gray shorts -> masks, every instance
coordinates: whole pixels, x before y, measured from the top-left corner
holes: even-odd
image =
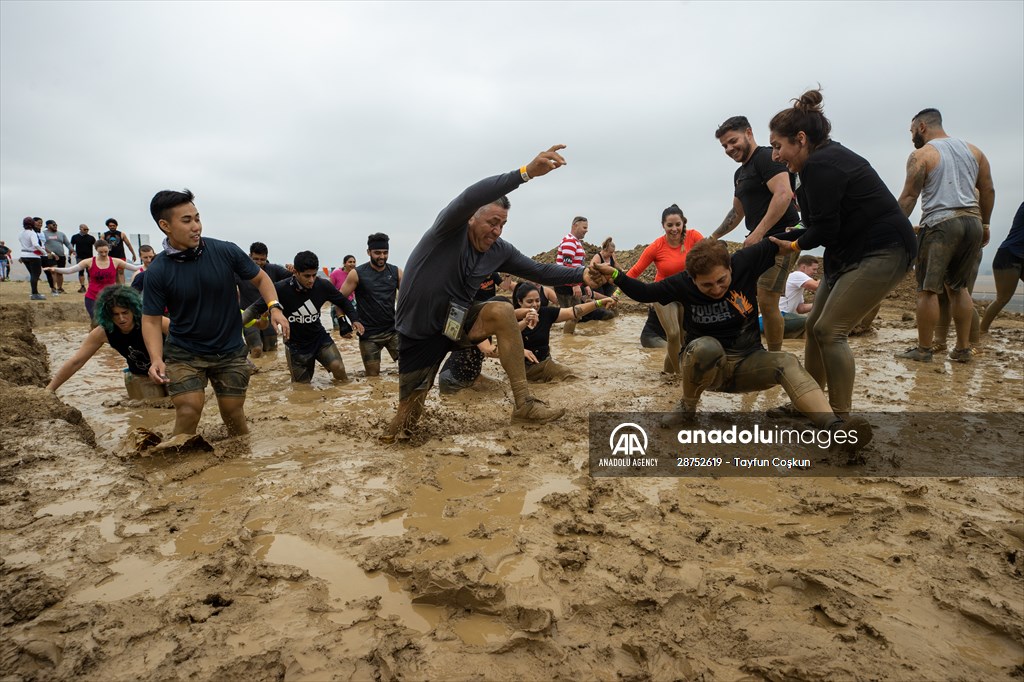
[[[164,349],[164,359],[167,376],[170,382],[167,386],[168,394],[172,397],[184,393],[205,390],[207,383],[211,383],[217,396],[234,397],[245,397],[250,377],[250,370],[246,362],[248,351],[244,345],[235,351],[223,354],[211,355],[202,355],[193,353],[169,343]]]
[[[359,336],[359,343],[360,353],[364,365],[371,362],[379,363],[381,359],[382,350],[386,349],[393,360],[397,361],[399,356],[399,337],[397,331],[392,331],[370,336]]]
[[[292,381],[296,383],[310,383],[312,378],[317,360],[325,368],[330,369],[331,363],[341,359],[340,352],[332,340],[325,343],[313,353],[299,353],[291,350],[286,343],[285,352],[291,376]]]
[[[917,290],[939,294],[944,292],[946,286],[955,291],[967,287],[980,258],[983,230],[980,218],[973,216],[959,216],[921,229],[919,236],[919,252],[916,266]]]

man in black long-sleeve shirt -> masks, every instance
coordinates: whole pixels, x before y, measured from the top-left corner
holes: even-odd
[[[340,381],[347,381],[347,375],[339,350],[320,321],[320,309],[328,301],[341,307],[358,331],[363,330],[357,320],[355,306],[327,280],[319,278],[319,258],[309,250],[297,253],[294,260],[295,274],[288,279],[279,281],[274,284],[282,311],[290,325],[290,336],[285,343],[286,356],[293,383],[307,383],[311,381],[317,360]],[[242,318],[244,325],[257,319],[269,309],[267,303],[261,298],[244,311]]]
[[[545,423],[563,416],[564,409],[550,409],[530,394],[525,375],[522,338],[511,306],[495,302],[473,302],[480,284],[498,270],[546,284],[570,284],[584,279],[584,269],[535,263],[501,238],[510,204],[505,195],[530,180],[566,164],[559,152],[565,145],[555,145],[518,170],[487,178],[466,189],[442,211],[414,249],[407,263],[399,292],[396,319],[399,342],[400,399],[397,413],[384,436],[385,442],[405,437],[422,414],[425,398],[446,355],[453,349],[472,346],[491,335],[497,336],[501,364],[509,377],[516,406],[511,419],[529,423]],[[587,284],[598,287],[603,281],[595,282],[587,275]]]

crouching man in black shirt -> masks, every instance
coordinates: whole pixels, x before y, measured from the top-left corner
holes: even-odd
[[[344,294],[338,290],[328,280],[318,278],[319,266],[318,256],[309,250],[296,253],[293,263],[295,273],[291,278],[274,283],[278,300],[290,325],[290,337],[285,343],[286,355],[293,383],[311,383],[316,360],[332,374],[336,380],[344,381],[348,379],[340,352],[320,320],[320,311],[326,301],[340,306],[358,333],[362,334],[364,330],[358,319],[356,309]],[[243,323],[247,324],[263,315],[268,309],[266,301],[257,301],[243,312]]]
[[[192,192],[166,190],[157,193],[150,202],[151,215],[165,235],[163,250],[147,269],[144,287],[142,333],[151,361],[149,375],[154,382],[167,385],[176,413],[173,435],[196,433],[203,409],[206,384],[212,383],[222,418],[231,436],[249,433],[243,411],[250,374],[246,361],[247,351],[242,339],[241,315],[239,311],[235,274],[254,283],[271,309],[271,321],[288,339],[289,323],[282,314],[271,279],[235,244],[202,236],[202,227]],[[161,324],[165,307],[171,320],[165,345]]]

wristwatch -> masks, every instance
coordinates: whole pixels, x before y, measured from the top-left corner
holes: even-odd
[[[282,305],[277,301],[272,301],[268,306],[268,311],[273,309],[277,309],[281,311],[283,313],[284,309]]]

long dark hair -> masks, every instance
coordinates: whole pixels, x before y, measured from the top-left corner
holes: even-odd
[[[527,281],[523,281],[516,284],[512,294],[514,303],[516,308],[522,308],[522,300],[532,291],[536,291],[540,297],[540,290],[536,284]],[[543,301],[543,296],[541,298]]]

